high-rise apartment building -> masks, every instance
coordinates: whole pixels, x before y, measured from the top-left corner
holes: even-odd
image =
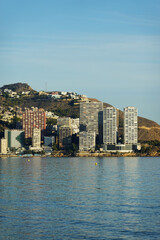
[[[59,127],[59,147],[62,148],[69,148],[71,146],[72,140],[72,131],[71,127],[63,125],[64,126]]]
[[[33,108],[32,110],[28,109],[27,108],[23,114],[23,129],[25,132],[25,138],[32,138],[33,128],[41,129],[42,139],[44,136],[44,132],[46,128],[46,115],[44,109]]]
[[[94,152],[95,148],[95,136],[96,138],[95,132],[90,132],[82,131],[84,132],[80,132],[79,135],[79,151],[86,151],[93,150]]]
[[[106,144],[117,144],[117,112],[116,108],[112,107],[106,107],[108,108],[104,108],[103,113],[103,143]]]
[[[125,107],[124,110],[124,144],[137,144],[138,140],[138,128],[137,113],[137,109],[134,107]]]
[[[83,102],[81,103],[80,104],[80,131],[83,131],[90,132],[88,131],[95,132],[96,135],[102,135],[103,121],[103,103],[101,102]]]

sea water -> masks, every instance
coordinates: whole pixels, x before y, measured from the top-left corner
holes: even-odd
[[[44,158],[38,157],[29,159],[18,157],[16,158],[0,158],[0,239],[4,240],[9,239],[21,239],[25,240],[50,239],[58,240],[73,239],[103,240],[106,239],[128,239],[147,240],[160,239],[160,158],[145,157],[133,158]]]

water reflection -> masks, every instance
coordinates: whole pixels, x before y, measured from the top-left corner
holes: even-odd
[[[104,239],[153,239],[159,236],[160,204],[159,194],[160,190],[160,158],[155,160],[148,158],[48,158],[31,158],[30,160],[23,158],[10,158],[6,159],[0,159],[0,220],[2,239],[10,239],[17,236],[21,239]]]

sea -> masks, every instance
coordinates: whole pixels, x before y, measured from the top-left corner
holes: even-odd
[[[89,158],[54,158],[50,157],[46,158],[37,157],[31,158],[13,157],[11,158],[0,158],[0,240],[12,240],[16,239],[27,240],[47,239],[56,240],[86,239],[90,240],[121,239],[147,240],[160,239],[160,157],[135,157]]]

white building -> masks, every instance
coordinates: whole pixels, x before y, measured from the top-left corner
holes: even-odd
[[[24,131],[22,130],[15,129],[9,130],[11,129],[5,129],[4,134],[6,140],[7,138],[7,148],[11,149],[10,150],[14,148],[16,149],[24,147]]]
[[[77,134],[79,131],[79,118],[73,119],[72,117],[71,122],[72,134]]]
[[[3,154],[7,154],[7,139],[3,138],[1,139],[0,140],[0,153]]]
[[[134,107],[125,107],[124,110],[124,144],[137,144],[138,142],[138,128],[137,113],[137,109]]]
[[[116,108],[112,107],[106,107],[108,108],[104,108],[103,113],[103,143],[106,144],[116,144],[117,142],[117,112]]]
[[[32,143],[32,147],[35,148],[41,148],[41,129],[33,128]]]
[[[79,135],[79,151],[88,151],[90,150],[94,151],[95,149],[95,142],[96,136],[95,132],[90,132],[82,131],[84,132],[80,132]]]

